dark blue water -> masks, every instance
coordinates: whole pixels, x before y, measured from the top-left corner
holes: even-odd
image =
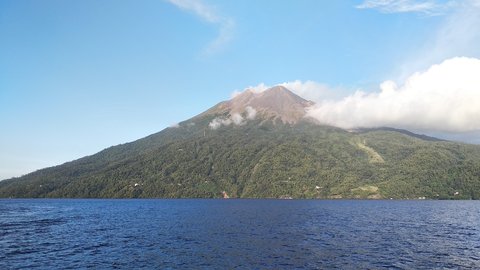
[[[301,269],[480,269],[480,201],[327,201],[305,200],[0,200],[0,269],[76,269],[80,268],[113,269]]]

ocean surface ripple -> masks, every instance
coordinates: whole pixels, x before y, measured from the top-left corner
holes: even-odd
[[[476,201],[383,201],[269,200],[80,200],[61,199],[45,200],[41,199],[15,200],[0,200],[0,269],[77,269],[82,268],[105,269],[480,269],[480,203]]]

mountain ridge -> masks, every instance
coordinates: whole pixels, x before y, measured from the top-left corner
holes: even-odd
[[[305,117],[305,109],[314,104],[297,96],[286,89],[279,87],[257,93],[250,90],[218,104],[198,115],[179,124],[133,142],[110,147],[95,154],[56,166],[39,170],[21,177],[0,181],[0,197],[113,198],[221,198],[226,193],[233,198],[319,198],[323,199],[354,198],[380,199],[385,198],[408,199],[422,198],[441,199],[480,199],[480,146],[437,140],[403,130],[389,128],[367,129],[351,132],[339,128],[317,124]]]

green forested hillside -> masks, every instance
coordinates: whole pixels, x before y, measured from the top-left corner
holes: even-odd
[[[276,120],[269,121],[259,118],[242,125],[223,126],[214,130],[207,127],[214,116],[206,114],[192,119],[175,128],[168,128],[163,131],[132,143],[112,147],[90,156],[58,166],[41,170],[22,177],[0,181],[0,197],[8,197],[143,198],[180,198],[193,197],[210,198],[221,197],[224,191],[231,197],[248,198],[379,198],[414,199],[421,197],[437,199],[480,199],[480,146],[420,138],[404,132],[393,130],[372,129],[354,133],[331,127],[317,125],[304,121],[294,124],[284,124]]]

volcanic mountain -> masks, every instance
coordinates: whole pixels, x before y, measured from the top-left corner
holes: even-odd
[[[233,116],[234,114],[251,113],[251,109],[255,110],[255,114],[259,114],[263,119],[275,121],[279,120],[283,123],[294,124],[303,119],[306,113],[306,108],[315,104],[311,101],[308,101],[296,95],[283,86],[276,86],[265,91],[257,93],[252,90],[247,90],[239,94],[229,101],[222,102],[202,115],[202,116],[210,114],[228,114]]]
[[[21,177],[0,181],[0,197],[147,198],[219,198],[227,195],[231,198],[364,198],[379,199],[384,198],[415,199],[422,198],[480,199],[480,146],[445,141],[392,128],[366,129],[350,131],[323,125],[305,117],[307,108],[315,104],[298,96],[280,85],[261,92],[247,90],[178,125],[133,142],[111,147],[96,154],[57,166],[39,170]]]

